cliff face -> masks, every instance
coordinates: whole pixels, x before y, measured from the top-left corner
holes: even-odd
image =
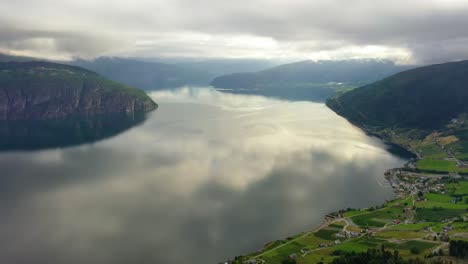
[[[8,63],[0,63],[0,120],[21,120],[52,119],[65,117],[73,115],[96,115],[112,113],[123,113],[146,112],[154,109],[158,106],[142,91],[113,82],[94,73],[77,67],[41,62],[16,63],[10,62]]]

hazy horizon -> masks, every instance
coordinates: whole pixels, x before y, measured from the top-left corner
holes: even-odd
[[[388,59],[400,64],[426,64],[460,60],[468,58],[468,33],[465,29],[468,19],[468,1],[430,0],[380,2],[367,0],[342,1],[271,1],[263,0],[230,2],[207,0],[195,3],[187,0],[165,1],[151,1],[141,0],[130,2],[121,0],[113,1],[85,1],[71,0],[58,2],[51,0],[20,0],[16,1],[0,1],[0,8],[5,11],[0,19],[0,52],[12,55],[30,56],[50,59],[91,58],[107,56],[142,58],[206,58],[282,60],[288,62],[306,60],[334,60],[367,58]]]

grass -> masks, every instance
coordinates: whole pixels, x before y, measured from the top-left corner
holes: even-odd
[[[385,247],[388,249],[398,250],[399,251],[401,256],[408,257],[423,256],[428,253],[433,248],[441,244],[437,243],[434,243],[422,241],[411,240],[401,243],[385,243]],[[416,249],[416,251],[421,253],[415,255],[415,254],[411,252],[412,249]]]
[[[336,222],[332,224],[329,225],[329,227],[336,228],[341,230],[346,224],[346,222],[342,221],[338,222]]]
[[[334,242],[335,238],[329,239],[331,240],[324,239],[315,235],[316,234],[310,234],[296,241],[299,243],[310,249],[314,249],[319,247],[320,244],[329,244]]]
[[[331,256],[333,249],[329,248],[330,249],[325,249],[318,251],[317,251],[312,254],[308,254],[302,259],[300,259],[296,262],[299,264],[310,264],[314,263],[313,264],[321,262],[326,263],[331,263],[334,257],[335,256]]]
[[[335,230],[322,229],[315,233],[315,236],[321,238],[325,240],[332,240],[332,241],[336,239],[336,237],[335,235],[339,232]]]
[[[442,159],[446,157],[447,157],[446,153],[438,146],[434,143],[430,144],[426,144],[418,146],[417,148],[421,153],[424,157],[432,159]]]
[[[368,248],[376,248],[378,247],[385,242],[385,240],[373,237],[361,237],[363,238],[359,238],[344,242],[334,247],[335,250],[341,250],[347,252],[366,252]]]
[[[457,171],[456,162],[454,161],[450,161],[438,159],[424,158],[426,159],[422,159],[417,162],[417,168],[421,170],[432,171],[449,172],[453,172]]]
[[[462,233],[468,233],[468,223],[466,222],[462,222],[458,223],[452,223],[453,229],[453,230],[449,232],[449,234]]]
[[[408,224],[403,224],[392,226],[388,229],[390,230],[405,231],[417,231],[424,230],[425,227],[429,227],[433,225],[435,223],[429,223],[425,222],[427,223]]]
[[[403,232],[402,231],[394,230],[388,230],[377,233],[377,237],[379,238],[388,239],[412,239],[421,238],[425,236],[426,235],[424,232],[407,230]]]
[[[427,193],[423,196],[425,197],[430,201],[434,202],[447,203],[451,203],[454,199],[454,198],[447,195],[434,193]]]
[[[390,207],[380,210],[371,211],[368,213],[351,217],[354,223],[362,227],[366,226],[383,227],[387,223],[391,222],[392,220],[400,218],[402,214],[403,207],[397,206],[393,206],[395,207]]]
[[[464,195],[462,196],[468,195],[468,181],[462,181],[458,183],[455,183],[447,184],[446,188],[456,195]]]
[[[419,220],[425,220],[431,222],[440,222],[444,220],[449,219],[465,214],[468,211],[461,209],[445,209],[443,208],[439,210],[435,210],[430,208],[417,208],[416,213],[416,218]]]
[[[364,210],[354,210],[347,212],[343,214],[345,218],[346,217],[351,217],[355,215],[361,214],[367,212]]]
[[[467,208],[468,205],[463,202],[465,201],[457,202],[459,203],[454,203],[452,202],[456,199],[455,198],[447,195],[428,193],[424,196],[428,199],[427,201],[419,202],[415,205],[418,207],[421,208],[429,208],[431,209],[435,207],[437,208],[452,209],[458,209],[462,210]]]
[[[278,250],[271,251],[261,256],[261,258],[265,260],[268,263],[280,263],[284,260],[287,259],[290,254],[294,253],[298,253],[304,246],[304,245],[295,241],[282,247],[277,249]]]
[[[462,201],[463,202],[454,203],[450,203],[436,202],[428,200],[428,201],[421,202],[416,204],[418,208],[429,208],[427,209],[440,208],[446,209],[461,210],[466,209],[468,205]]]
[[[459,160],[468,161],[468,153],[465,153],[461,154],[457,154],[456,156]]]

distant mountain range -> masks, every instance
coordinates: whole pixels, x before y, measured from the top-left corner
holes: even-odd
[[[124,84],[146,90],[156,90],[181,87],[185,85],[198,86],[208,86],[211,81],[217,76],[241,71],[252,70],[260,70],[276,65],[274,61],[266,60],[244,59],[173,59],[169,58],[163,59],[131,58],[105,57],[100,57],[95,59],[89,60],[78,59],[70,61],[54,61],[57,63],[68,64],[85,68],[98,73],[106,77]],[[10,61],[24,62],[29,61],[40,61],[40,59],[29,57],[23,57],[0,54],[0,60],[5,62]]]
[[[258,71],[270,68],[281,64],[277,61],[257,59],[210,59],[208,60],[196,60],[180,62],[170,60],[165,63],[169,63],[171,62],[177,65],[185,68],[202,70],[213,74],[213,76],[210,80],[210,82],[216,77],[223,75],[241,72],[245,72]]]
[[[110,79],[121,82],[125,84],[145,90],[155,90],[179,87],[186,85],[193,85],[206,86],[213,77],[213,74],[202,70],[194,69],[164,63],[141,61],[132,59],[103,57],[92,60],[77,60],[69,62],[69,64],[82,67],[96,72]]]
[[[230,89],[236,91],[255,91],[260,94],[283,94],[288,93],[305,95],[311,99],[324,100],[333,95],[338,90],[351,87],[355,87],[375,81],[404,70],[411,68],[413,66],[399,66],[390,61],[384,60],[375,60],[368,59],[364,60],[315,61],[305,61],[281,65],[268,69],[256,72],[235,73],[218,77],[214,79],[211,85],[219,89]]]
[[[409,128],[435,129],[445,125],[452,119],[464,114],[468,114],[468,61],[461,61],[427,66],[405,71],[371,84],[353,90],[331,99],[327,103],[330,108],[355,123],[375,126]]]
[[[295,100],[323,101],[332,96],[338,91],[356,87],[378,80],[398,72],[411,68],[411,66],[399,66],[390,61],[369,59],[361,60],[323,61],[307,61],[278,65],[279,61],[255,59],[174,59],[168,58],[164,59],[100,57],[92,60],[77,59],[72,61],[60,62],[88,69],[108,78],[130,86],[146,90],[157,90],[175,88],[187,85],[194,86],[206,86],[211,85],[218,89],[234,92],[252,93],[278,97]],[[4,55],[0,54],[0,61],[23,61],[38,60],[33,58]]]

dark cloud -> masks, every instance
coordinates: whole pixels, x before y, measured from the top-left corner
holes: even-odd
[[[46,56],[59,56],[64,54],[78,56],[88,57],[105,52],[117,45],[119,42],[111,37],[104,34],[98,35],[92,32],[62,31],[53,31],[38,29],[25,29],[0,26],[0,47],[6,50],[21,51],[37,51],[39,56],[41,52]],[[124,40],[119,43],[125,43]]]
[[[10,10],[3,16],[3,28],[0,49],[14,51],[38,51],[46,46],[49,53],[60,53],[66,55],[85,55],[120,54],[144,56],[172,56],[217,57],[225,55],[231,57],[297,57],[324,58],[369,56],[394,58],[402,61],[431,62],[466,58],[466,43],[468,33],[464,26],[468,24],[468,2],[448,0],[384,1],[362,0],[306,1],[301,0],[289,1],[269,0],[241,1],[218,1],[214,0],[194,1],[185,0],[163,1],[150,1],[142,0],[131,2],[121,0],[111,1],[68,1],[58,4],[54,1],[23,0],[0,3],[1,10]],[[370,47],[378,47],[370,52],[360,51]],[[146,43],[145,47],[141,48],[141,43]]]

